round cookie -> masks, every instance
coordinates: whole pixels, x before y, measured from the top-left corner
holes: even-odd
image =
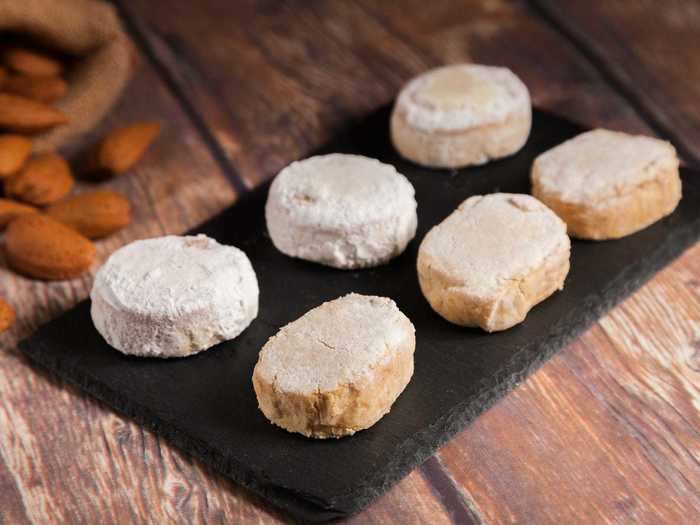
[[[253,373],[253,383],[260,409],[271,422],[289,431],[316,438],[342,437],[370,427],[386,414],[412,377],[414,367],[415,331],[411,322],[390,299],[353,293],[322,304],[285,326],[264,345]]]
[[[599,240],[620,238],[640,230],[673,212],[680,200],[682,191],[678,168],[679,164],[675,149],[670,143],[649,137],[632,135],[601,129],[597,129],[579,135],[553,148],[537,157],[531,169],[532,193],[553,210],[566,222],[570,236],[585,239]]]
[[[498,193],[482,196],[470,197],[442,222],[430,230],[421,243],[417,261],[418,276],[421,290],[433,309],[448,321],[462,326],[479,327],[489,332],[507,329],[523,321],[532,307],[562,288],[569,269],[570,241],[566,233],[566,225],[547,207],[530,195]]]
[[[432,167],[454,168],[481,164],[516,153],[526,143],[531,127],[531,104],[528,89],[518,77],[507,68],[468,64],[458,64],[433,69],[411,80],[400,92],[391,117],[391,134],[393,143],[402,156],[421,165]]]
[[[257,315],[259,293],[256,275],[246,255],[234,246],[225,246],[204,235],[192,236],[169,236],[132,242],[113,253],[98,272],[91,293],[91,316],[96,329],[112,347],[126,354],[166,358],[192,355],[240,334]]]
[[[265,210],[268,231],[276,248],[287,255],[343,269],[355,269],[380,265],[402,253],[415,234],[417,223],[416,204],[413,185],[392,166],[363,156],[343,154],[331,154],[311,158],[293,163],[282,170],[271,185]]]

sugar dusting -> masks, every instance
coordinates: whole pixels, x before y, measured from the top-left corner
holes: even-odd
[[[495,67],[470,64],[458,64],[433,69],[411,80],[400,93],[397,103],[397,109],[403,113],[407,122],[413,127],[427,131],[453,131],[502,122],[512,115],[530,110],[530,98],[527,88],[520,79],[507,68]]]
[[[415,234],[417,222],[415,192],[410,182],[391,165],[358,155],[330,154],[311,158],[293,163],[280,172],[272,184],[266,206],[267,226],[274,244],[281,251],[291,256],[319,262],[341,268],[370,266],[385,261],[401,252]]]
[[[115,252],[98,272],[91,294],[93,301],[93,320],[110,344],[125,352],[165,355],[181,351],[196,351],[196,347],[237,336],[257,315],[258,301],[258,286],[254,271],[246,255],[235,247],[222,245],[204,235],[192,236],[170,236],[133,242]],[[193,345],[191,349],[177,349],[182,344]]]
[[[543,153],[534,162],[533,173],[543,190],[556,194],[563,200],[576,203],[585,203],[590,205],[603,204],[605,200],[624,194],[639,185],[655,179],[662,170],[677,168],[678,162],[675,150],[670,143],[650,137],[633,135],[602,129],[596,129],[579,135]]]

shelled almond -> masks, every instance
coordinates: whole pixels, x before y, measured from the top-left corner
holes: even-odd
[[[30,139],[24,136],[15,134],[0,134],[0,179],[7,177],[15,173],[21,169],[28,157],[32,149],[32,143]]]
[[[112,131],[89,153],[85,167],[85,176],[89,178],[103,178],[107,175],[120,175],[129,169],[142,158],[148,148],[160,133],[161,127],[160,122],[144,121],[125,126]]]
[[[45,103],[20,96],[6,93],[0,93],[0,127],[14,131],[29,133],[37,132],[51,128],[69,121],[68,117],[61,111]]]
[[[15,311],[4,299],[0,298],[0,333],[5,331],[12,326],[15,320]]]
[[[81,234],[51,218],[41,214],[27,214],[14,219],[8,227],[5,236],[5,243],[7,259],[11,267],[21,274],[36,278],[48,280],[60,280],[76,277],[87,271],[94,262],[96,250],[94,244]]]
[[[129,224],[131,211],[129,201],[121,194],[111,191],[89,191],[60,201],[47,208],[46,212],[48,216],[74,229],[90,239],[98,239],[109,235],[121,229]]]
[[[28,160],[20,171],[6,179],[4,186],[6,195],[23,202],[39,206],[50,204],[63,198],[73,187],[74,181],[69,165],[62,157],[55,153],[43,153]]]

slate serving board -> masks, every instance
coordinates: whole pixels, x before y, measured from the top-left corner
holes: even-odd
[[[524,323],[508,331],[492,334],[453,326],[433,313],[419,291],[415,268],[417,247],[424,234],[470,195],[499,191],[529,192],[529,166],[536,155],[583,130],[578,125],[536,110],[532,133],[526,147],[515,156],[480,167],[454,171],[424,169],[400,159],[389,143],[387,106],[354,126],[322,150],[358,153],[392,163],[416,186],[419,220],[417,237],[404,254],[385,267],[361,271],[340,271],[288,258],[275,250],[266,232],[263,210],[268,186],[253,191],[219,216],[196,229],[224,243],[237,245],[249,255],[258,276],[261,291],[259,316],[240,337],[194,357],[167,361],[126,357],[110,348],[92,327],[88,300],[44,327],[19,347],[33,360],[161,435],[182,449],[304,521],[321,521],[353,514],[390,487],[595,320],[700,237],[700,175],[682,169],[684,197],[675,213],[649,228],[621,240],[604,242],[573,242],[571,270],[563,290],[532,310]],[[317,441],[290,434],[270,424],[258,410],[250,378],[260,348],[279,328],[318,304],[352,291],[391,297],[416,325],[415,375],[388,415],[370,429],[340,440]]]

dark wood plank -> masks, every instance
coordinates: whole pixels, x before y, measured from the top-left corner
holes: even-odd
[[[700,115],[697,110],[697,100],[700,95],[700,62],[696,59],[700,44],[700,10],[695,0],[673,0],[662,2],[613,0],[593,3],[582,0],[563,3],[550,0],[536,0],[542,11],[574,41],[585,47],[600,69],[626,97],[628,101],[642,113],[658,133],[671,140],[687,160],[700,164]]]
[[[152,2],[141,0],[124,0],[120,3],[172,80],[193,102],[232,163],[252,186],[271,176],[289,162],[311,152],[349,122],[390,101],[404,82],[426,68],[447,62],[474,61],[513,67],[529,86],[536,104],[589,124],[601,124],[649,132],[645,125],[630,107],[572,47],[521,2],[465,2],[433,1],[428,10],[420,0],[400,2],[279,2],[259,3],[249,0],[233,3],[211,0],[195,3],[177,2],[165,10]]]
[[[0,366],[0,380],[5,386],[0,414],[1,471],[8,474],[16,494],[22,498],[10,507],[3,507],[3,512],[24,512],[32,523],[168,523],[247,522],[264,519],[274,521],[276,515],[251,502],[251,497],[232,483],[204,469],[135,424],[116,415],[112,411],[44,373],[38,373],[15,353],[3,356]]]

